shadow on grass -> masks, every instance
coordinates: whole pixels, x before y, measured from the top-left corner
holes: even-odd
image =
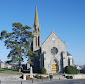
[[[9,69],[4,68],[5,70],[14,71],[18,71],[14,69]]]
[[[18,71],[13,69],[12,69],[0,68],[0,71]]]

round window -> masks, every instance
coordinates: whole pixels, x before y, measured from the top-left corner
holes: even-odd
[[[55,47],[54,46],[51,50],[51,52],[54,56],[55,55],[58,53],[58,49]]]

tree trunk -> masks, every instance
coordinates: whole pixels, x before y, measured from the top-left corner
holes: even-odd
[[[22,71],[22,67],[20,63],[18,69],[18,72],[21,72]]]

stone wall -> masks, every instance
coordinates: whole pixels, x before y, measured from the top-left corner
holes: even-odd
[[[73,79],[85,79],[85,74],[67,74],[64,76],[73,76]]]

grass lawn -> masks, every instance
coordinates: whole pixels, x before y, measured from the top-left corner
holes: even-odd
[[[21,72],[19,72],[15,70],[10,69],[6,69],[2,68],[4,69],[0,68],[0,73],[4,73],[13,74],[24,74]]]

